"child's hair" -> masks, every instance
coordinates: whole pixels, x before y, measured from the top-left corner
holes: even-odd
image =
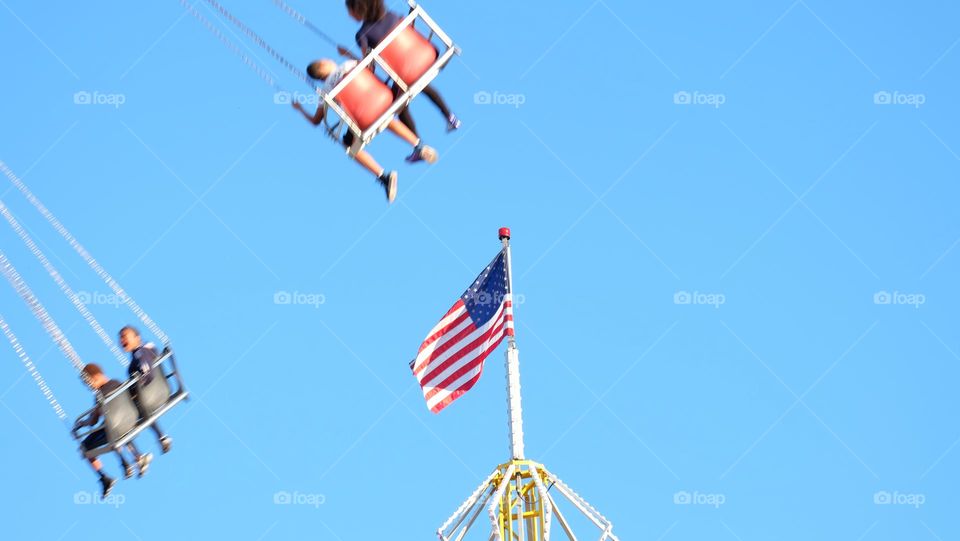
[[[135,327],[131,325],[127,325],[123,327],[120,330],[118,334],[122,334],[127,331],[131,332],[136,336],[140,336],[140,334],[139,330]]]
[[[321,61],[315,61],[308,65],[306,72],[310,77],[317,80],[324,79],[320,73]]]
[[[89,381],[95,377],[104,374],[100,366],[96,364],[91,363],[84,366],[82,370],[83,375],[86,380]]]
[[[385,5],[384,0],[346,0],[346,5],[348,9],[354,12],[365,22],[376,22],[383,18],[387,11]]]

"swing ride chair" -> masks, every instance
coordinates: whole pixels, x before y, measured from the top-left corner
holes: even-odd
[[[106,284],[115,295],[165,347],[160,356],[152,365],[154,376],[147,382],[135,377],[121,386],[119,390],[99,401],[103,420],[100,426],[81,432],[84,427],[75,426],[71,433],[80,442],[98,428],[104,428],[108,443],[101,448],[83,453],[90,458],[124,446],[187,396],[167,335],[75,237],[4,162],[0,159],[0,171],[50,225]],[[130,362],[88,308],[81,295],[71,287],[33,239],[28,231],[12,214],[4,202],[0,199],[0,214],[48,274],[122,366],[127,367]],[[0,273],[19,295],[49,337],[76,371],[82,373],[86,365],[64,332],[12,263],[0,248]],[[8,324],[0,314],[0,329],[60,420],[66,422],[67,414]],[[137,388],[139,409],[128,392],[135,384]],[[89,410],[79,418],[87,419],[94,410]]]
[[[77,421],[87,418],[98,406],[102,410],[102,421],[97,426],[74,432],[74,437],[79,443],[91,433],[102,428],[106,430],[108,442],[106,445],[84,452],[85,458],[93,458],[109,452],[117,451],[129,443],[144,430],[154,424],[157,420],[182,401],[189,397],[182,380],[172,351],[168,346],[151,366],[153,377],[149,383],[141,383],[142,376],[136,376],[130,379],[115,391],[106,396],[100,404],[83,413]],[[140,410],[135,404],[129,392],[136,385]],[[163,365],[167,365],[170,373],[164,373]],[[171,388],[169,380],[175,381],[175,388]]]
[[[342,124],[354,134],[354,141],[348,152],[351,156],[355,155],[374,139],[378,134],[387,129],[392,119],[432,82],[455,55],[460,55],[460,50],[451,39],[415,1],[410,0],[411,11],[387,36],[381,43],[361,60],[323,99],[325,109],[334,111],[341,120],[336,126],[327,128],[331,136],[339,140]],[[402,92],[385,111],[370,126],[362,127],[337,99],[348,87],[372,65],[381,68]],[[416,24],[420,20],[430,31],[425,40],[433,45],[435,36],[443,46],[433,63],[414,81],[409,83],[399,74],[384,55],[398,40],[409,39],[408,29],[417,34]]]

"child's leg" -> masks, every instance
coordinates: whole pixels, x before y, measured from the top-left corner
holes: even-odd
[[[384,174],[384,170],[368,152],[361,150],[353,156],[354,160],[366,169],[379,178]],[[352,146],[355,140],[354,134],[348,130],[344,135],[342,142],[345,148],[349,150]]]
[[[383,174],[384,170],[372,156],[367,151],[359,151],[353,158],[362,166],[369,171],[375,176],[379,177]]]
[[[91,458],[87,459],[92,468],[96,473],[102,477],[104,475],[102,471],[102,462],[97,458]],[[122,454],[121,457],[122,460]]]
[[[408,163],[413,163],[421,161],[425,161],[430,164],[435,163],[438,157],[436,150],[431,147],[422,144],[422,140],[413,133],[404,125],[395,119],[389,124],[389,129],[399,136],[413,147],[413,153],[405,159]]]
[[[96,458],[90,458],[87,460],[99,478],[102,489],[101,498],[106,498],[110,493],[116,482],[116,480],[112,478],[103,471],[101,461]]]
[[[392,203],[395,200],[397,192],[397,174],[395,171],[387,172],[378,164],[370,154],[365,151],[360,151],[353,157],[357,162],[373,174],[381,184],[385,190],[388,201]]]
[[[426,95],[436,106],[444,116],[444,118],[449,120],[452,115],[452,113],[438,91],[436,91],[432,86],[428,86],[423,89],[422,94]]]
[[[126,445],[127,448],[132,455],[135,461],[139,459],[141,455],[134,443],[132,441]]]
[[[397,135],[412,146],[416,147],[420,142],[420,138],[405,125],[396,118],[389,123],[389,130]]]
[[[162,430],[159,426],[158,423],[154,422],[151,426],[152,429],[155,433],[158,440],[162,440],[165,436],[165,435]]]
[[[98,475],[102,490],[101,497],[105,498],[109,494],[116,482],[116,481],[104,472],[102,462],[96,457],[87,457],[84,453],[84,457],[94,471]],[[82,448],[85,453],[101,447],[107,444],[108,440],[105,430],[101,428],[92,432],[86,436],[82,443]]]
[[[126,459],[126,458],[121,451],[122,450],[116,450],[115,452],[119,459],[121,464],[121,469],[126,470],[128,463]]]
[[[165,453],[169,452],[172,447],[172,438],[165,434],[163,430],[159,427],[159,423],[155,422],[151,426],[151,427],[156,435],[159,444],[160,444],[162,452]]]
[[[147,471],[152,460],[152,454],[141,454],[135,445],[132,440],[131,442],[127,444],[127,448],[133,456],[139,468],[139,477],[143,477]]]
[[[405,107],[399,111],[398,116],[399,120],[415,134],[417,134],[416,124],[409,110],[409,107]],[[393,88],[394,99],[400,96],[401,92],[400,88],[394,82]]]
[[[415,122],[409,110],[409,107],[406,107],[398,112],[398,118],[410,131],[416,135],[417,131]]]

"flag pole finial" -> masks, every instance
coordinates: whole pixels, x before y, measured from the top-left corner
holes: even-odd
[[[501,241],[505,239],[510,241],[511,235],[511,231],[509,227],[501,227],[499,230],[499,238]]]

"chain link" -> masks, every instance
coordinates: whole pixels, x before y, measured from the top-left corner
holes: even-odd
[[[20,343],[16,336],[9,327],[1,314],[0,317],[0,328],[8,340],[20,359],[22,363],[36,383],[38,387],[60,420],[65,420],[67,415],[65,411],[28,355]]]

